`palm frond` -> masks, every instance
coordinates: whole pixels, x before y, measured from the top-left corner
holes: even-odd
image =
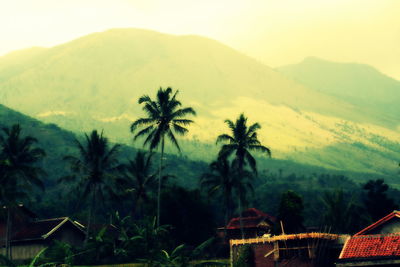
[[[249,165],[253,172],[254,173],[257,175],[256,161],[252,155],[247,151],[245,155],[246,159],[249,164]]]
[[[187,132],[188,134],[188,129],[185,128],[175,123],[172,124],[172,125],[175,132],[182,136],[184,136]]]
[[[253,150],[259,152],[266,153],[270,158],[271,156],[271,150],[268,148],[262,145],[250,145],[249,148],[249,150]]]
[[[196,113],[193,108],[189,107],[185,108],[183,108],[175,111],[172,115],[171,114],[172,118],[174,118],[178,119],[188,115],[191,115],[196,116]]]
[[[234,143],[235,143],[235,139],[231,136],[227,134],[222,134],[217,137],[216,144],[223,142],[227,142],[231,144]]]
[[[181,150],[179,145],[174,135],[170,129],[167,133],[167,135],[169,139],[172,143],[178,150],[180,153],[181,151]],[[181,128],[184,129],[187,131],[185,128]]]
[[[141,118],[139,119],[138,119],[132,123],[130,128],[131,132],[134,132],[137,128],[138,127],[151,124],[154,123],[155,123],[156,120],[153,118]]]
[[[236,151],[237,145],[235,144],[226,144],[222,146],[220,152],[219,150],[218,158],[221,159],[226,159]]]

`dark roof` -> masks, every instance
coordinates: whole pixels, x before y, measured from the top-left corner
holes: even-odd
[[[77,225],[67,217],[62,217],[60,218],[56,218],[44,220],[40,220],[34,221],[30,223],[25,227],[16,233],[13,238],[13,241],[32,240],[41,239],[45,239],[51,235],[56,231],[63,225],[67,223],[71,223],[73,225],[83,233],[82,228]]]
[[[348,259],[346,260],[355,259],[373,258],[392,257],[400,257],[400,234],[390,234],[386,235],[360,235],[351,237],[345,244],[343,249],[340,255],[339,259]]]
[[[381,219],[376,222],[365,228],[359,232],[355,234],[355,236],[362,235],[364,235],[368,233],[372,230],[393,219],[397,219],[400,218],[400,212],[395,210]]]
[[[17,209],[14,208],[14,210],[13,214],[14,220],[25,216],[22,215],[25,215],[31,219],[36,219],[37,217],[37,215],[22,204],[18,204]],[[5,223],[6,219],[5,214],[6,216],[6,212],[4,212],[0,218],[0,222]],[[8,209],[7,208],[7,206],[2,206],[1,208],[4,210]]]
[[[276,218],[261,211],[257,209],[253,208],[250,208],[242,212],[242,216],[243,228],[259,228],[268,227],[276,221]],[[240,229],[240,219],[241,218],[237,217],[231,219],[226,228],[229,229]]]

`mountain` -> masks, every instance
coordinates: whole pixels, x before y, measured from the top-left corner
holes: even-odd
[[[198,114],[187,138],[181,141],[184,145],[184,156],[208,161],[214,158],[218,149],[214,144],[217,135],[228,130],[223,122],[226,118],[235,119],[242,111],[249,117],[250,123],[256,121],[262,124],[260,140],[272,149],[274,158],[295,161],[301,164],[309,164],[337,170],[356,172],[367,172],[383,175],[394,175],[400,151],[400,137],[398,133],[399,121],[395,116],[363,104],[357,104],[352,100],[298,82],[294,79],[216,41],[198,36],[178,36],[137,29],[115,29],[104,32],[92,34],[52,48],[36,48],[14,52],[0,58],[0,98],[3,104],[46,122],[55,123],[74,132],[90,131],[94,128],[103,129],[115,141],[131,144],[129,126],[133,120],[144,115],[136,100],[144,94],[153,95],[160,86],[165,87],[169,86],[180,90],[179,97],[185,105],[194,107]]]
[[[399,122],[398,114],[400,114],[400,81],[394,79],[385,75],[374,68],[365,64],[345,63],[336,63],[313,57],[308,57],[298,64],[289,65],[278,68],[278,70],[295,81],[307,87],[350,103],[356,107],[361,108],[368,111],[368,115],[376,118],[384,122],[388,118],[387,125],[389,127],[397,126],[391,122]]]

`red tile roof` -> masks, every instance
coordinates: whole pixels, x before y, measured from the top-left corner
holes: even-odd
[[[274,223],[276,220],[276,218],[261,211],[254,208],[249,208],[242,213],[242,216],[243,228],[254,228],[262,226],[266,227],[266,225],[259,225],[261,224],[265,221],[266,221],[270,224]],[[237,217],[231,219],[226,228],[229,229],[239,229],[240,227],[240,219],[241,218]]]
[[[372,230],[376,228],[390,220],[394,219],[395,218],[400,218],[400,212],[395,210],[381,219],[367,227],[362,230],[353,236],[364,235],[368,233]]]
[[[370,258],[381,257],[400,257],[400,234],[389,234],[387,235],[360,235],[351,237],[345,244],[343,249],[339,258],[342,259]]]

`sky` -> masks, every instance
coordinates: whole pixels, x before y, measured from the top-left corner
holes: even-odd
[[[167,0],[0,0],[0,56],[14,50],[37,46],[51,47],[74,39],[81,36],[113,28],[144,28],[172,34],[192,34],[205,36],[222,42],[272,67],[301,62],[308,55],[339,62],[352,62],[369,64],[386,74],[400,80],[400,0]]]

